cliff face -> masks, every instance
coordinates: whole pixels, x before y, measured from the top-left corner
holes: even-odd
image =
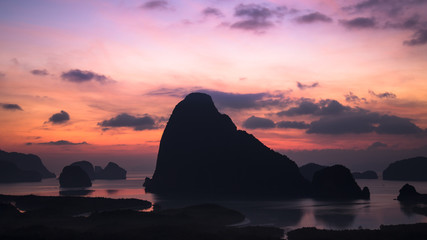
[[[37,155],[31,154],[26,154],[14,152],[10,152],[1,151],[0,149],[0,160],[10,162],[17,166],[20,170],[27,171],[33,171],[38,172],[41,176],[43,178],[52,178],[56,177],[56,175],[48,170],[43,164],[41,160]]]
[[[176,106],[163,133],[158,154],[156,169],[152,179],[147,179],[145,183],[146,191],[157,193],[180,193],[209,194],[262,195],[278,195],[294,197],[307,195],[309,190],[309,183],[301,175],[296,164],[288,158],[268,148],[253,136],[244,131],[238,130],[232,121],[227,115],[219,113],[209,95],[200,93],[191,93]]]

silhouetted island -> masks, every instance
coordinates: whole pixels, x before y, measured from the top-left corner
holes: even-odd
[[[64,167],[59,177],[60,187],[66,188],[83,187],[89,187],[93,186],[91,180],[86,172],[79,166],[73,165],[68,166]]]
[[[160,144],[155,171],[152,179],[147,178],[144,185],[147,192],[170,194],[183,194],[245,195],[264,196],[278,196],[295,197],[308,196],[310,189],[310,184],[300,173],[296,164],[287,157],[267,147],[252,135],[242,130],[238,130],[232,121],[227,115],[219,113],[209,95],[201,93],[191,93],[175,107],[163,133]]]
[[[360,172],[353,172],[352,174],[355,179],[378,179],[378,176],[376,172],[374,171],[368,170],[370,171]]]
[[[31,154],[26,154],[14,152],[7,152],[0,150],[0,161],[13,163],[12,164],[16,167],[22,172],[19,175],[22,173],[28,174],[28,179],[33,179],[30,181],[34,181],[36,175],[32,172],[37,172],[41,178],[53,178],[57,176],[48,170],[43,164],[41,160],[37,155]],[[21,177],[18,179],[22,179]],[[11,182],[13,181],[8,181]]]
[[[411,186],[413,185],[405,184],[399,191],[399,196],[398,194],[397,200],[401,202],[416,203],[427,203],[427,194],[421,194],[416,191],[415,187]]]
[[[41,175],[39,172],[33,171],[25,171],[18,168],[14,163],[6,161],[1,161],[0,159],[0,183],[4,183],[23,182],[38,182],[42,180]]]
[[[100,166],[96,166],[95,169],[95,178],[98,179],[107,179],[111,180],[118,179],[126,179],[126,177],[127,171],[115,163],[111,162],[110,161],[104,169],[103,170]]]
[[[91,180],[94,180],[95,178],[95,173],[93,164],[87,161],[83,161],[85,160],[81,161],[80,161],[72,163],[71,166],[78,166],[82,168],[82,170],[84,170]]]
[[[411,158],[402,160],[391,163],[383,172],[383,179],[386,180],[414,181],[427,181],[427,157],[415,157]]]
[[[316,172],[326,167],[315,163],[309,163],[300,167],[299,169],[301,173],[304,177],[305,178],[311,182],[313,178],[315,172]]]
[[[315,198],[324,199],[370,199],[370,194],[369,190],[366,186],[362,191],[358,185],[351,174],[349,169],[341,165],[333,165],[335,166],[327,167],[318,171],[314,174],[312,183],[313,185],[313,194]]]

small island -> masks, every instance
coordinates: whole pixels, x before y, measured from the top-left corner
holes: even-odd
[[[383,179],[386,180],[412,181],[427,181],[427,157],[416,157],[402,160],[391,163],[383,172]]]

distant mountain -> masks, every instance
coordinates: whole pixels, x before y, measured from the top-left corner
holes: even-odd
[[[383,172],[383,179],[386,180],[414,181],[427,181],[427,157],[415,157],[413,158],[405,159],[391,163]]]
[[[358,185],[351,174],[349,169],[341,165],[336,165],[324,168],[318,171],[314,174],[312,182],[313,186],[313,194],[315,198],[324,199],[369,199],[370,197],[369,189],[366,187],[362,190]]]
[[[95,175],[94,166],[88,161],[79,161],[71,164],[71,166],[78,166],[82,168],[87,174],[91,180],[93,180],[95,179]]]
[[[300,173],[296,164],[287,157],[267,147],[252,135],[242,130],[238,130],[232,121],[227,115],[219,113],[209,95],[201,93],[191,93],[175,107],[163,133],[158,154],[156,169],[152,179],[147,178],[144,184],[147,192],[174,194],[186,193],[199,194],[278,196],[296,197],[309,195],[310,184]]]
[[[301,173],[304,177],[305,178],[311,182],[315,173],[320,170],[328,166],[324,166],[314,163],[309,163],[300,167],[299,169]]]
[[[56,175],[48,170],[43,164],[41,160],[37,155],[31,154],[26,154],[14,152],[7,152],[0,150],[0,161],[5,161],[13,163],[13,164],[21,170],[26,171],[33,171],[38,172],[41,176],[41,178],[52,178],[56,177]]]
[[[126,179],[126,177],[127,171],[115,163],[111,162],[110,161],[104,169],[103,170],[100,166],[96,166],[95,171],[95,178],[98,179],[107,179],[111,180],[118,179]]]
[[[359,172],[353,172],[352,174],[355,179],[378,179],[378,176],[376,172],[374,171],[368,170],[370,171],[361,172],[363,173]]]
[[[0,159],[0,183],[4,183],[23,182],[37,182],[41,181],[42,178],[40,173],[35,171],[22,170],[17,167],[14,163],[6,161],[1,161]]]

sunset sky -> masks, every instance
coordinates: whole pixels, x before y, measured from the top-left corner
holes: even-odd
[[[389,162],[417,155],[427,155],[427,0],[383,0],[349,1],[315,0],[285,1],[191,0],[187,1],[51,0],[28,1],[2,0],[0,6],[0,150],[38,154],[49,168],[57,172],[72,161],[87,160],[105,166],[108,161],[115,161],[130,169],[153,170],[161,135],[173,108],[188,93],[198,91],[210,94],[219,110],[229,115],[238,127],[253,134],[269,147],[287,155],[300,165],[309,162],[327,164],[340,163],[356,170],[382,170]]]

